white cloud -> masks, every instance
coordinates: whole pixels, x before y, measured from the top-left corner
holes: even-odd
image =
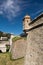
[[[43,12],[43,9],[41,9],[37,11],[36,14],[38,14],[42,12]]]
[[[0,15],[4,14],[2,13],[4,12],[0,11]]]
[[[6,17],[11,18],[17,16],[17,15],[20,10],[20,6],[16,1],[12,0],[6,0],[5,3],[4,1],[2,5],[1,3],[0,10],[0,14],[2,14],[3,13]]]
[[[40,9],[35,12],[30,15],[34,16],[37,15],[43,12],[43,9]],[[35,14],[34,15],[34,13],[35,13]]]
[[[0,6],[0,14],[2,14],[6,16],[7,18],[12,19],[14,17],[18,16],[18,15],[23,7],[25,2],[26,5],[27,2],[19,0],[5,0],[7,1],[3,1],[3,2]],[[22,6],[22,4],[23,4],[23,5]]]

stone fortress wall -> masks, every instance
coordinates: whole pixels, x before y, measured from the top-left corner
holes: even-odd
[[[28,32],[27,39],[27,43],[28,41],[27,47],[25,59],[25,64],[23,65],[43,65],[43,15],[40,16],[34,20],[34,21],[29,23],[29,25],[31,28],[25,31]]]
[[[27,18],[24,18],[23,23],[24,27],[23,25],[23,30],[27,35],[27,40],[21,39],[16,41],[12,43],[12,47],[11,51],[12,57],[13,59],[17,59],[23,57],[25,58],[24,65],[43,65],[43,14],[40,15],[40,16],[36,18],[32,21],[31,20],[30,16],[26,15],[28,16],[24,16]],[[29,20],[28,21],[28,19],[29,19]],[[26,25],[26,23],[27,23],[27,24]]]
[[[26,52],[26,45],[27,43],[25,39],[20,39],[12,43],[12,50],[11,48],[12,59],[16,59],[24,57]]]

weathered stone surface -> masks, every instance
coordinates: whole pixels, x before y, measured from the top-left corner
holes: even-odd
[[[33,24],[32,22],[31,27],[33,27],[42,23],[43,23],[43,16],[40,16],[37,20],[33,21]]]
[[[9,41],[0,41],[0,51],[5,52],[6,52],[6,45],[10,45]]]
[[[26,60],[25,65],[43,65],[43,25],[42,27],[35,29],[29,32],[27,38],[28,43],[27,48],[27,50],[26,53],[27,51],[26,56]]]
[[[39,17],[34,20],[32,21],[34,22],[29,23],[29,25],[31,28],[27,30],[25,30],[26,34],[28,30],[27,40],[27,44],[28,42],[27,47],[25,59],[25,64],[23,65],[43,65],[43,15],[42,13]]]
[[[4,44],[0,44],[0,51],[2,52],[6,52],[6,45]]]
[[[12,50],[11,52],[12,54],[12,59],[17,59],[25,56],[26,48],[26,43],[27,45],[26,40],[22,39],[21,39],[19,40],[18,40],[14,42],[13,42],[11,51]]]

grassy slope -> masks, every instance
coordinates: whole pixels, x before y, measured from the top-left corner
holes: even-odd
[[[21,39],[25,39],[26,41],[26,37],[15,37],[11,40],[14,42]]]
[[[23,64],[24,62],[24,58],[16,60],[11,60],[10,57],[10,53],[0,53],[0,65],[25,65]]]

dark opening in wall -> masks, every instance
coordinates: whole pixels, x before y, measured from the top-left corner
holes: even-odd
[[[1,53],[2,53],[1,49],[0,52]]]

